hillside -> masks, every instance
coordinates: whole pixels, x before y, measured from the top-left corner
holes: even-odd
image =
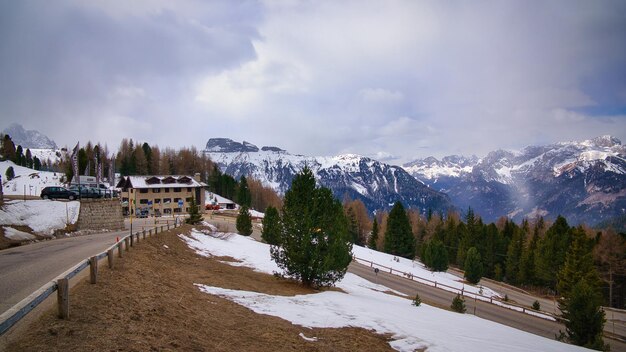
[[[65,179],[65,174],[45,171],[38,171],[17,165],[10,161],[2,161],[0,164],[0,175],[2,175],[2,183],[3,193],[6,195],[18,195],[39,196],[43,188],[49,186],[63,186]],[[15,178],[11,180],[6,180],[6,171],[9,167],[13,167],[15,175]]]
[[[237,178],[243,175],[250,176],[259,180],[282,195],[288,190],[295,175],[306,166],[312,169],[319,184],[331,189],[336,197],[340,199],[349,198],[362,200],[369,210],[388,209],[397,201],[401,201],[407,207],[417,208],[425,212],[428,208],[445,212],[452,204],[447,196],[428,187],[397,166],[388,165],[366,157],[350,154],[328,157],[314,157],[291,154],[278,147],[265,147],[259,148],[248,142],[239,143],[225,138],[213,138],[208,141],[204,152],[225,172]]]

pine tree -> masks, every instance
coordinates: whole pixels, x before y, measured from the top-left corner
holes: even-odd
[[[33,159],[33,168],[38,171],[41,170],[42,166],[40,159],[36,156]]]
[[[238,202],[240,206],[244,206],[249,208],[251,205],[251,196],[250,192],[246,178],[242,175],[239,182],[237,194],[237,202]]]
[[[0,151],[2,155],[2,159],[0,160],[9,160],[15,162],[16,158],[16,148],[10,136],[8,134],[3,136],[2,143],[2,147]]]
[[[571,243],[572,237],[571,230],[564,217],[558,216],[555,222],[547,231],[545,237],[539,241],[538,249],[536,259],[536,278],[549,287],[556,288],[557,274],[564,265],[566,253]]]
[[[601,306],[602,299],[597,289],[587,283],[584,278],[573,285],[568,296],[559,304],[566,329],[566,337],[569,342],[573,344],[599,350],[608,350],[608,345],[605,345],[602,338],[605,319],[605,314]]]
[[[509,283],[515,284],[519,283],[520,266],[523,250],[523,241],[524,239],[521,231],[517,230],[514,233],[511,241],[508,248],[507,255],[505,271],[506,271],[506,278]]]
[[[443,243],[439,240],[433,239],[425,244],[423,253],[422,260],[427,267],[434,271],[446,271],[448,268],[448,253]]]
[[[279,216],[279,212],[276,208],[272,206],[268,206],[265,213],[262,223],[263,227],[262,234],[262,239],[267,243],[271,245],[277,245],[282,229]]]
[[[415,241],[407,214],[401,202],[396,202],[393,207],[389,215],[387,222],[387,227],[385,232],[384,245],[384,251],[387,253],[400,256],[405,258],[412,259],[415,257]]]
[[[376,217],[375,216],[373,222],[372,227],[372,231],[368,241],[368,247],[371,249],[377,250],[377,246],[379,227],[378,222]]]
[[[14,170],[12,166],[10,166],[6,169],[5,174],[7,181],[8,181],[12,180],[15,176],[15,174]]]
[[[203,220],[203,218],[199,211],[198,205],[196,203],[195,198],[193,195],[192,198],[191,202],[189,206],[189,216],[186,220],[186,223],[194,225],[197,224]]]
[[[24,164],[25,162],[23,153],[23,149],[21,145],[18,145],[16,149],[16,153],[14,162],[19,166],[25,166]]]
[[[295,176],[290,189],[286,193],[282,213],[282,231],[277,245],[272,245],[270,249],[271,257],[283,271],[285,276],[294,278],[302,282],[306,286],[319,287],[332,285],[343,277],[352,258],[351,253],[352,245],[348,239],[347,223],[341,203],[334,198],[331,191],[327,188],[316,188],[315,179],[311,170],[307,166]]]
[[[417,294],[416,292],[416,295],[413,301],[413,305],[416,305],[414,306],[419,307],[421,304],[421,299],[418,292]]]
[[[25,166],[32,169],[33,167],[33,161],[32,154],[30,150],[31,149],[26,149],[25,158]]]
[[[481,261],[481,257],[475,247],[471,247],[467,252],[465,264],[465,277],[469,282],[473,284],[477,284],[480,280],[482,276],[483,270]]]
[[[461,313],[465,313],[466,311],[466,307],[464,298],[459,295],[461,294],[457,294],[453,300],[451,305],[451,309],[456,312]]]
[[[241,206],[236,220],[236,226],[237,230],[240,235],[249,236],[253,233],[251,217],[249,213],[249,208],[246,206]]]
[[[560,296],[565,297],[569,296],[571,288],[579,281],[584,280],[593,288],[599,288],[601,283],[599,276],[594,265],[593,259],[592,248],[593,243],[587,239],[582,228],[572,230],[574,239],[566,255],[565,263],[557,276],[558,280],[557,285],[557,290]]]

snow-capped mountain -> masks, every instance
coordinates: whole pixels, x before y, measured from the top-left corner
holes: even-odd
[[[270,186],[282,195],[288,190],[295,175],[306,165],[313,171],[319,184],[331,189],[337,198],[342,199],[347,196],[353,199],[361,199],[370,211],[390,208],[395,201],[401,201],[406,206],[425,210],[429,208],[444,211],[452,206],[446,195],[431,189],[411,176],[401,167],[388,165],[366,157],[350,154],[328,157],[313,157],[291,154],[284,150],[276,147],[265,147],[259,148],[248,142],[239,143],[227,138],[214,138],[209,140],[204,151],[212,160],[218,164],[222,171],[237,178],[242,175],[251,176]]]
[[[433,188],[447,193],[458,208],[465,209],[470,206],[486,220],[492,221],[504,215],[517,219],[539,215],[553,218],[560,214],[572,222],[594,224],[606,219],[623,214],[626,210],[626,149],[616,137],[602,136],[597,138],[580,142],[563,142],[545,146],[530,146],[518,151],[497,150],[480,159],[475,157],[467,158],[456,156],[444,158],[440,161],[431,157],[405,164],[405,169],[415,177]]]
[[[56,143],[46,136],[35,130],[26,130],[19,124],[13,123],[3,131],[3,134],[8,134],[16,146],[21,145],[24,150],[28,148],[33,149],[52,149],[56,151],[57,147]]]

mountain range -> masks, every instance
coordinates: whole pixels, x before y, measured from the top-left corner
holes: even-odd
[[[291,154],[281,148],[269,146],[260,148],[249,142],[240,143],[226,138],[211,138],[207,143],[204,152],[226,173],[238,178],[242,175],[251,176],[270,186],[282,195],[288,190],[295,175],[307,165],[313,172],[319,185],[330,188],[335,196],[340,199],[361,199],[369,210],[388,209],[397,201],[401,201],[406,207],[418,208],[423,211],[430,209],[443,212],[453,207],[448,196],[430,188],[407,173],[403,168],[382,163],[366,157],[350,154],[328,157],[313,157]]]
[[[31,149],[49,149],[56,150],[57,146],[55,142],[41,133],[35,130],[25,130],[20,124],[13,123],[1,132],[6,135],[9,135],[16,146],[21,145],[24,150],[28,148]]]
[[[487,221],[493,221],[503,215],[518,220],[540,216],[552,218],[563,214],[572,224],[585,223],[593,225],[624,214],[626,207],[626,149],[616,137],[602,136],[589,140],[557,143],[543,146],[530,146],[518,151],[495,150],[483,158],[458,156],[448,156],[439,160],[433,157],[418,159],[402,166],[412,175],[432,188],[449,195],[453,203],[460,209],[471,207]]]

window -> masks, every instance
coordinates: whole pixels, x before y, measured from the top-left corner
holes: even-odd
[[[172,213],[171,210],[172,209],[163,209],[163,213],[166,214],[170,214]]]
[[[129,199],[127,198],[122,198],[122,202],[128,202]]]
[[[177,187],[175,189],[174,187],[174,192],[178,192],[176,193],[181,192],[181,188]]]
[[[159,188],[154,188],[153,191],[153,193],[160,193],[161,191],[161,189]]]
[[[155,199],[154,200],[154,204],[160,204],[161,203],[161,199],[157,199],[159,198]]]
[[[138,192],[143,193],[148,193],[148,189],[147,188],[143,188],[138,190],[140,191]]]
[[[147,206],[148,202],[148,199],[140,199],[140,203],[139,201],[140,204],[146,204]]]
[[[181,199],[182,198],[174,198],[174,203],[178,203]]]
[[[188,192],[191,192],[192,190],[191,186],[190,188],[189,186],[187,189]]]
[[[181,208],[174,208],[174,213],[181,213]]]
[[[164,204],[167,204],[171,203],[171,198],[164,198],[163,201]]]
[[[190,208],[188,206],[185,211],[188,213],[190,212]]]
[[[170,189],[168,188],[166,188],[164,189],[165,193],[169,193],[170,191]]]
[[[192,197],[188,197],[188,199],[187,197],[185,201],[188,203],[191,203],[192,201]]]

